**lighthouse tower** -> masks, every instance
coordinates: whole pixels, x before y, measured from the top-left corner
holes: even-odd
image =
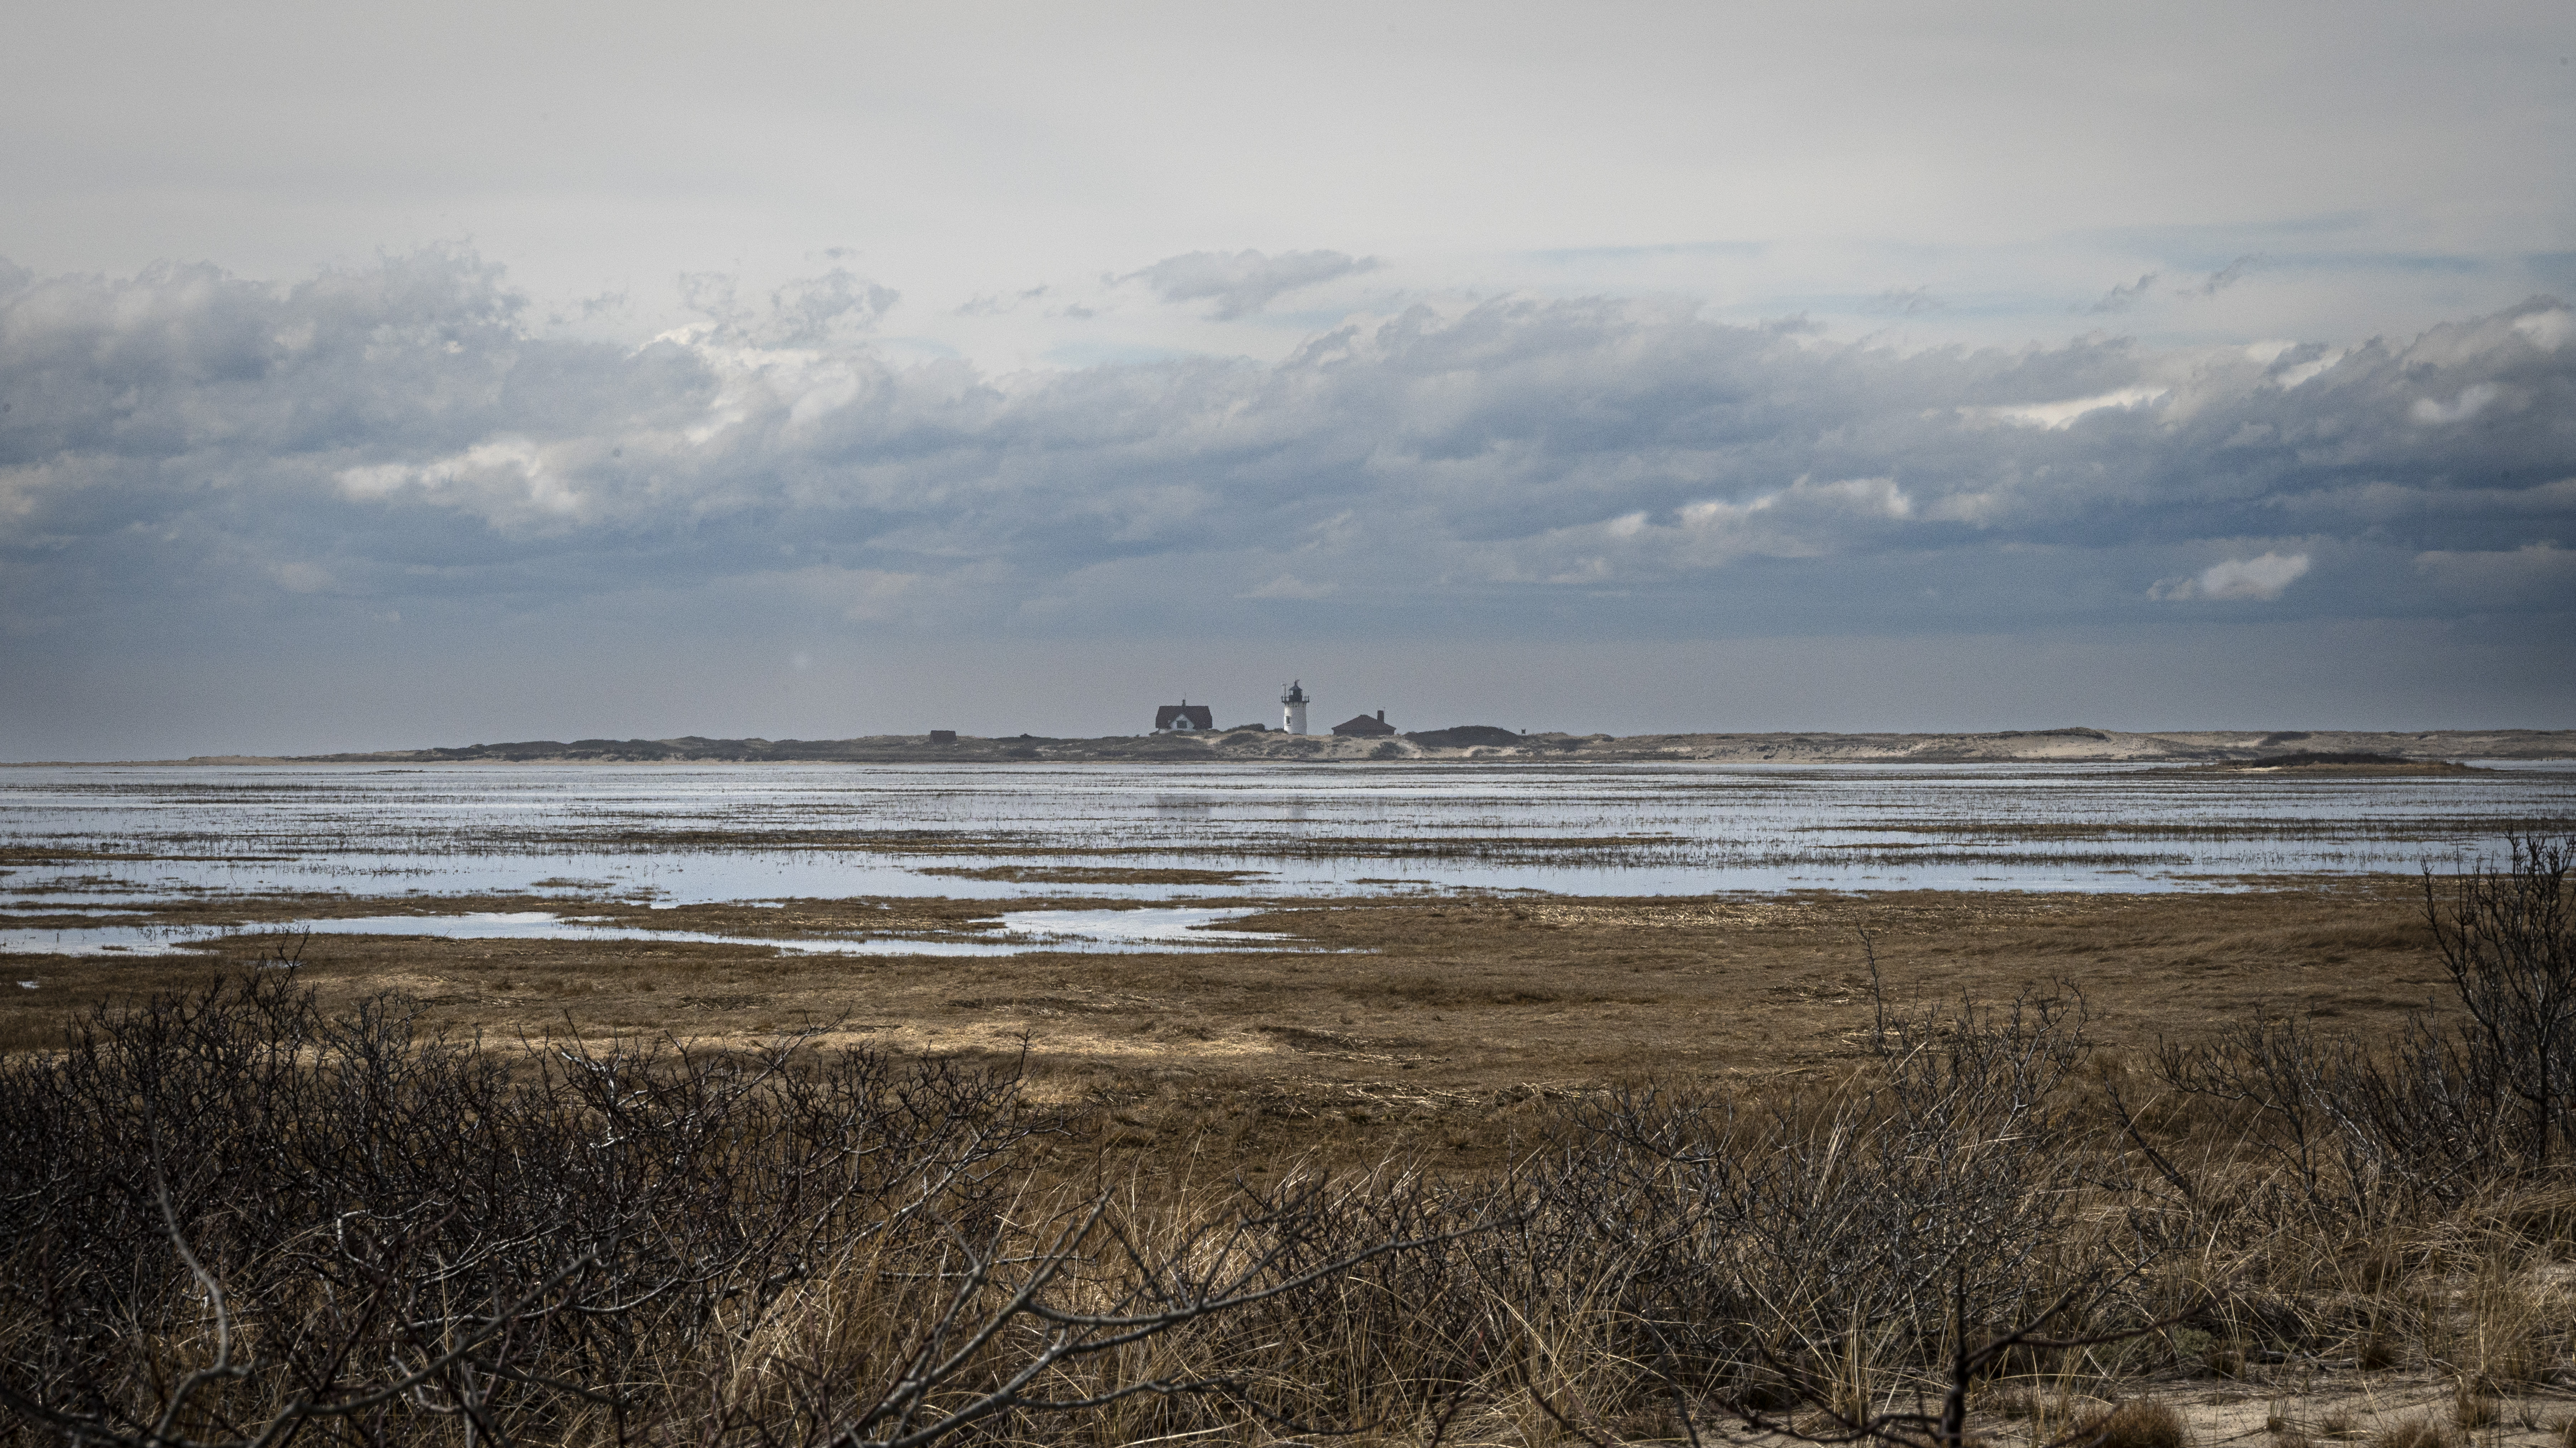
[[[1281,694],[1283,709],[1283,731],[1293,735],[1307,734],[1307,706],[1310,701],[1300,682],[1293,682]]]

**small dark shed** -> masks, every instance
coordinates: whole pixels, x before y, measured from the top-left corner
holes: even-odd
[[[928,740],[933,745],[957,743],[958,733],[953,730],[934,730],[928,732]]]
[[[1360,715],[1333,727],[1331,732],[1337,736],[1352,737],[1369,737],[1394,735],[1398,731],[1384,721],[1384,710],[1379,710],[1375,717]]]
[[[1202,705],[1192,706],[1184,702],[1180,704],[1161,706],[1158,710],[1154,727],[1157,732],[1177,730],[1210,730],[1214,727],[1211,706]]]

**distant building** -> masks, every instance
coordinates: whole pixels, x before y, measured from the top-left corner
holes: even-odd
[[[1184,700],[1181,704],[1161,706],[1158,710],[1154,727],[1156,732],[1179,731],[1208,731],[1214,728],[1211,707],[1204,705],[1191,706]]]
[[[1303,735],[1307,733],[1307,707],[1311,700],[1302,688],[1301,682],[1294,681],[1281,694],[1283,709],[1283,731],[1292,735]]]
[[[1333,727],[1331,732],[1337,736],[1350,737],[1366,737],[1391,736],[1397,732],[1395,728],[1385,722],[1382,708],[1375,716],[1361,715]]]
[[[931,730],[928,734],[928,739],[930,743],[935,745],[956,743],[958,738],[957,730]]]

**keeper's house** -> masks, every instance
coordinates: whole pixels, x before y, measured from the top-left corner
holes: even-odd
[[[1381,708],[1375,716],[1361,715],[1332,727],[1331,731],[1334,735],[1346,737],[1374,737],[1394,735],[1398,730],[1384,721],[1384,712]]]
[[[1191,706],[1185,701],[1179,704],[1161,706],[1157,712],[1154,728],[1155,732],[1209,731],[1213,729],[1213,719],[1211,707],[1204,705]]]

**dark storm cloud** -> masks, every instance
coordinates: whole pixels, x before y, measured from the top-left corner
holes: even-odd
[[[839,270],[744,303],[719,283],[696,283],[708,324],[634,348],[535,336],[498,270],[463,252],[430,252],[278,287],[185,267],[120,279],[0,274],[0,594],[19,638],[244,628],[280,612],[333,606],[380,616],[461,599],[494,613],[606,598],[754,627],[777,614],[936,631],[1005,625],[1134,634],[1296,616],[1307,627],[1667,631],[1982,629],[2206,617],[2550,615],[2576,598],[2576,324],[2547,298],[2398,341],[2175,353],[2100,338],[2052,348],[1902,353],[1775,327],[1723,326],[1671,305],[1506,298],[1349,319],[1275,366],[1213,359],[997,376],[956,361],[898,365],[867,340],[894,293]]]

